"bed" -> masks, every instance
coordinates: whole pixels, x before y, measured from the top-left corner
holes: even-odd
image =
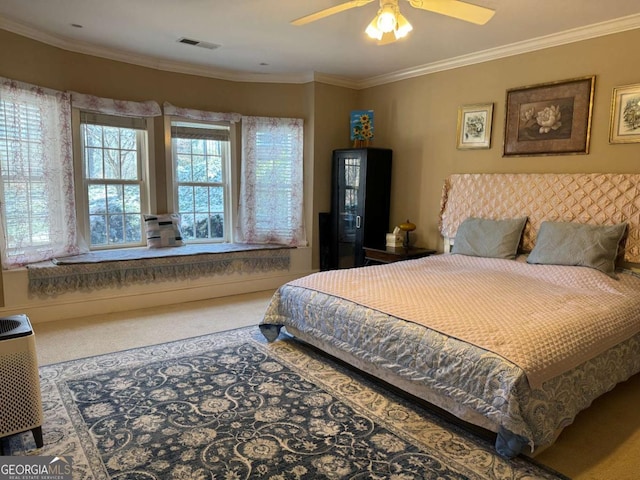
[[[415,260],[312,274],[285,284],[275,293],[259,327],[269,341],[275,341],[284,326],[286,332],[470,423],[496,433],[496,452],[505,457],[538,451],[552,444],[567,425],[599,396],[640,371],[640,187],[640,174],[457,174],[445,179],[440,215],[440,231],[445,240],[445,253]]]

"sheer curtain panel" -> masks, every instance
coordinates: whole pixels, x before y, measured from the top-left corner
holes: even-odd
[[[236,235],[238,241],[249,243],[273,243],[304,247],[307,243],[303,219],[303,119],[286,118],[246,117],[242,117],[242,152],[240,194]]]
[[[66,256],[78,253],[73,177],[71,118],[69,94],[3,78],[0,78],[0,140],[1,232],[2,266],[6,269],[19,267],[29,263],[47,260],[57,256]]]

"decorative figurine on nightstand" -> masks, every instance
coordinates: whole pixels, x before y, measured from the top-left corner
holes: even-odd
[[[404,248],[408,248],[409,246],[409,232],[413,231],[416,229],[416,225],[412,223],[407,219],[407,221],[399,225],[400,230],[405,231],[406,233],[406,237],[404,243]]]

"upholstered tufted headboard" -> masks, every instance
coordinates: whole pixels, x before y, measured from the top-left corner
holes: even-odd
[[[593,224],[615,224],[625,222],[629,225],[623,244],[623,255],[625,262],[640,263],[640,174],[453,174],[446,179],[443,189],[440,217],[440,232],[446,238],[454,238],[459,225],[469,216],[496,219],[528,216],[528,221],[524,230],[522,247],[524,251],[531,251],[542,221],[568,221]]]

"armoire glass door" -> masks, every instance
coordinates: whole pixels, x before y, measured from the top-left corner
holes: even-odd
[[[358,200],[359,196],[361,159],[358,157],[345,157],[339,162],[338,185],[339,192],[338,205],[338,268],[348,268],[354,266],[354,252],[356,237],[356,232],[360,225],[361,219],[358,212]]]

